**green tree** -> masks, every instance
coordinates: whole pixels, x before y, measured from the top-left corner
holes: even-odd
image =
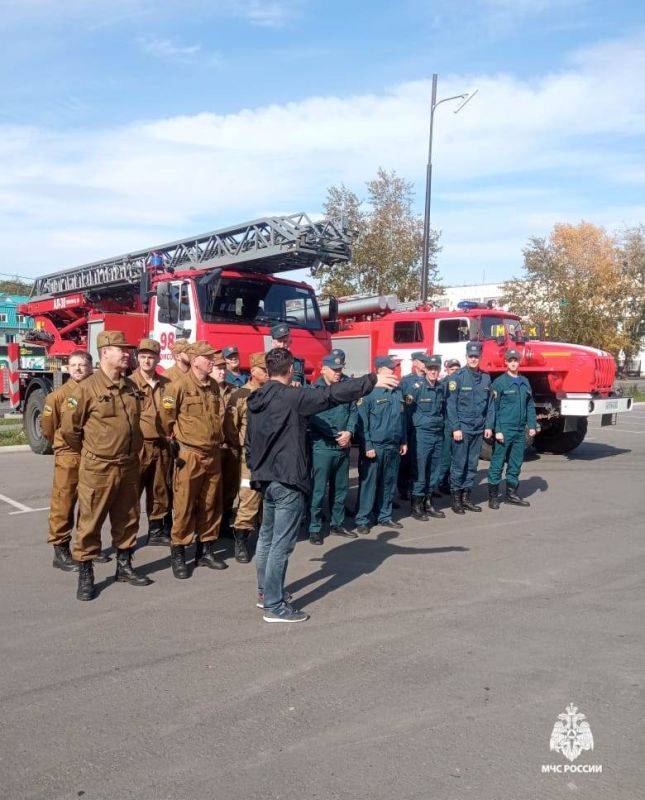
[[[548,338],[598,347],[616,355],[621,348],[628,350],[630,339],[624,325],[629,316],[633,293],[633,281],[626,275],[615,240],[601,228],[584,221],[577,225],[556,224],[548,238],[532,237],[524,251],[524,275],[505,283],[505,294],[501,301],[517,313],[543,325]]]
[[[31,283],[25,281],[16,276],[15,278],[11,279],[0,280],[0,293],[6,294],[25,295],[29,295],[32,287]]]
[[[417,299],[420,292],[420,272],[423,249],[423,219],[413,211],[414,194],[412,183],[379,167],[376,179],[367,183],[367,199],[363,203],[354,192],[343,185],[330,187],[324,207],[325,215],[344,224],[353,233],[352,258],[351,263],[332,266],[322,265],[311,272],[320,283],[322,296],[346,296],[356,294],[397,294],[400,300]],[[436,261],[439,233],[432,230],[429,245],[429,294],[439,289],[439,275]]]

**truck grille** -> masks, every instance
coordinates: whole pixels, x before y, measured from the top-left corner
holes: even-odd
[[[615,373],[615,367],[611,358],[607,357],[595,357],[594,385],[594,390],[602,392],[610,391],[612,387]]]

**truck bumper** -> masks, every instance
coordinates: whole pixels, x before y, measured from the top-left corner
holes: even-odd
[[[626,412],[632,410],[632,398],[615,397],[601,398],[590,395],[577,395],[575,396],[565,396],[560,398],[560,411],[563,416],[570,416],[585,417],[603,415],[611,415]]]

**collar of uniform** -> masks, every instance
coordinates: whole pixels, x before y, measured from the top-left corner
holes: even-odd
[[[99,379],[103,384],[106,389],[112,388],[116,388],[121,389],[125,384],[125,380],[122,375],[117,381],[115,381],[108,377],[100,366],[95,374],[99,376]]]
[[[191,367],[188,373],[193,384],[203,390],[205,390],[214,386],[219,390],[215,381],[209,376],[206,383],[201,383],[197,378],[197,377]]]
[[[135,383],[138,388],[143,390],[150,389],[154,389],[160,383],[159,376],[155,373],[154,384],[150,384],[146,379],[139,368],[130,375],[130,379]]]

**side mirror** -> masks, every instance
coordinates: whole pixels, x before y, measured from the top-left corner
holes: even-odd
[[[328,318],[325,322],[325,329],[332,333],[337,332],[339,327],[338,320],[338,315],[339,305],[337,297],[329,297],[329,305]]]
[[[170,287],[170,283],[164,282],[157,285],[156,295],[158,310],[158,316],[159,322],[166,323],[170,323],[171,319],[170,308],[171,304]]]

